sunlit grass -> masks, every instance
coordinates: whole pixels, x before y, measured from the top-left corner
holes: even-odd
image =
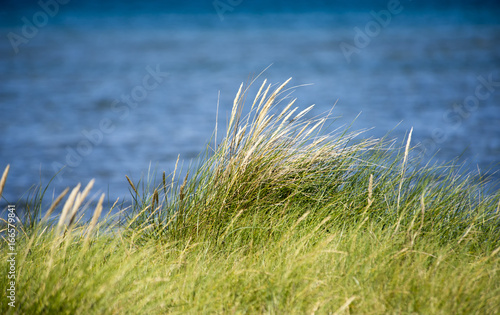
[[[163,174],[158,181],[143,179],[141,185],[129,178],[133,203],[130,209],[124,209],[128,219],[120,223],[112,218],[97,220],[102,211],[103,194],[98,202],[91,223],[79,220],[93,182],[80,192],[80,185],[56,198],[50,211],[56,210],[62,214],[53,222],[39,213],[30,225],[18,223],[16,308],[9,307],[5,295],[1,307],[2,313],[39,314],[205,313],[340,314],[435,313],[458,314],[498,314],[500,302],[500,193],[489,191],[484,180],[461,172],[453,166],[422,165],[411,149],[411,131],[402,146],[383,140],[359,140],[359,134],[340,129],[327,135],[321,131],[329,117],[307,118],[310,108],[299,111],[288,98],[287,82],[276,87],[262,83],[246,117],[240,113],[250,90],[241,86],[237,94],[223,140],[216,144],[218,126],[198,165],[183,173],[177,166],[172,174]],[[7,271],[7,244],[3,242],[0,266]],[[1,287],[6,288],[9,280],[2,276]],[[36,203],[41,204],[42,193]]]

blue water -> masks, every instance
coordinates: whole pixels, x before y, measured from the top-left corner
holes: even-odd
[[[22,36],[23,16],[30,21],[41,9],[34,0],[29,7],[13,3],[0,12],[0,169],[10,162],[11,168],[2,204],[19,200],[30,186],[40,182],[47,183],[63,165],[67,165],[52,182],[50,193],[57,194],[66,187],[96,179],[95,189],[109,194],[111,199],[129,195],[125,174],[137,180],[151,168],[172,172],[178,154],[186,167],[204,148],[214,129],[218,96],[220,90],[219,126],[224,126],[238,86],[272,65],[261,77],[278,84],[293,76],[292,85],[314,84],[296,89],[294,94],[302,108],[316,104],[309,118],[328,111],[336,104],[332,114],[337,118],[331,128],[350,125],[355,119],[352,129],[368,129],[366,137],[381,137],[389,133],[401,143],[406,133],[413,127],[413,144],[421,143],[427,157],[435,156],[439,161],[449,161],[459,156],[470,170],[493,173],[500,168],[500,11],[488,1],[458,3],[401,1],[401,12],[393,14],[385,27],[379,26],[360,48],[355,46],[356,27],[364,31],[375,19],[369,12],[387,9],[387,1],[365,2],[358,6],[342,2],[313,1],[310,8],[299,2],[281,1],[267,7],[261,2],[244,1],[220,16],[210,1],[182,5],[177,2],[152,2],[145,7],[133,2],[122,6],[112,1],[104,8],[96,2],[72,2],[60,6],[54,17],[50,17],[32,38],[17,46],[17,54],[8,36],[11,32]],[[346,43],[358,49],[346,58],[340,46]],[[131,95],[138,99],[127,104],[126,97]],[[484,87],[483,80],[491,80],[489,87]]]

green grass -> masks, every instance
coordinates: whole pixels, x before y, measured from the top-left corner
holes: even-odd
[[[287,82],[274,88],[264,82],[258,92],[247,116],[240,114],[249,89],[239,88],[223,142],[211,141],[198,166],[182,173],[178,168],[158,181],[133,182],[129,179],[133,203],[122,223],[108,217],[98,221],[104,196],[98,201],[92,222],[81,222],[81,212],[90,210],[85,202],[93,181],[82,192],[79,185],[67,196],[67,189],[51,209],[62,213],[56,219],[41,218],[42,190],[35,194],[35,212],[25,224],[18,223],[16,274],[16,308],[10,307],[4,289],[0,311],[9,314],[172,314],[228,313],[245,314],[500,314],[500,192],[487,190],[486,180],[464,173],[452,165],[423,165],[411,149],[411,131],[401,148],[385,140],[358,140],[359,134],[341,130],[328,134],[321,133],[328,117],[308,119],[291,105],[282,105],[288,98]],[[0,260],[1,270],[8,270],[8,247],[4,237]],[[1,276],[0,287],[8,288],[8,278]],[[217,139],[218,126],[212,138]]]

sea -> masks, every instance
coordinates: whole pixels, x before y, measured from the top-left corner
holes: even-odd
[[[219,141],[225,130],[235,95],[241,83],[255,82],[248,94],[248,102],[264,80],[277,85],[291,77],[289,99],[296,98],[300,110],[315,104],[307,119],[330,113],[332,120],[325,132],[339,130],[364,131],[358,138],[395,138],[395,147],[403,147],[412,127],[411,145],[431,163],[463,163],[464,170],[490,177],[493,183],[500,181],[500,7],[496,1],[261,1],[239,0],[192,1],[103,1],[33,0],[29,1],[2,1],[0,9],[0,172],[10,163],[10,170],[0,206],[22,202],[30,197],[30,187],[49,185],[44,198],[50,201],[65,188],[95,180],[93,192],[106,194],[108,201],[131,199],[125,174],[135,182],[173,171],[178,160],[178,169],[186,170],[194,165],[213,137],[217,122]]]

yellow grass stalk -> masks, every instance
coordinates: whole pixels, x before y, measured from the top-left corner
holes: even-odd
[[[81,184],[79,183],[72,191],[70,194],[63,207],[63,209],[56,228],[56,235],[59,235],[61,231],[63,225],[69,212],[73,205],[77,194],[80,188]]]
[[[424,224],[425,208],[425,202],[424,197],[425,191],[424,191],[421,196],[420,200],[421,206],[421,221],[420,230],[422,229]]]
[[[244,211],[246,209],[241,209],[238,213],[237,215],[232,218],[230,223],[226,228],[224,232],[222,234],[220,238],[220,240],[224,240],[226,237],[229,231],[232,227],[234,224],[234,223]]]
[[[284,119],[283,117],[282,124],[283,124],[290,120],[290,118],[298,108],[299,107],[296,107],[290,111]]]
[[[494,250],[489,257],[490,258],[495,257],[500,251],[500,246]]]
[[[42,220],[42,222],[44,222],[48,220],[53,211],[64,197],[65,197],[69,190],[69,187],[67,187],[56,199],[52,204],[49,209],[46,213]]]
[[[255,99],[254,97],[254,102],[252,104],[251,109],[252,111],[254,107],[258,100],[261,95],[262,91],[264,87],[267,83],[267,79],[265,79],[263,83],[260,87],[257,93]],[[264,96],[265,98],[265,95]]]
[[[402,185],[404,181],[404,176],[406,168],[407,158],[408,158],[409,150],[412,134],[413,128],[411,128],[409,134],[407,141],[406,147],[405,148],[405,152],[403,161],[401,175],[401,179],[399,185],[398,193],[397,206],[398,212],[399,210],[400,204],[400,200]]]
[[[93,230],[97,224],[98,219],[100,216],[103,208],[102,204],[105,196],[105,194],[103,193],[100,198],[96,207],[91,221],[89,225],[85,239],[85,242],[87,242]]]
[[[458,239],[458,244],[460,244],[465,238],[467,236],[474,226],[474,224],[471,224],[464,234],[464,236],[463,234],[459,240]]]
[[[235,120],[238,118],[237,111],[239,107],[238,105],[240,102],[240,96],[243,86],[243,82],[240,86],[236,96],[233,102],[233,105],[229,123],[227,130],[227,137],[229,137],[229,135],[233,126],[234,123],[235,125]]]
[[[131,219],[130,219],[128,224],[126,228],[128,229],[133,223],[151,207],[150,204],[142,209]]]
[[[273,116],[268,116],[268,112],[274,103],[275,99],[279,94],[285,86],[285,85],[289,83],[292,78],[290,78],[282,84],[276,89],[272,93],[266,101],[264,99],[270,89],[270,85],[269,85],[261,99],[261,101],[257,110],[258,114],[254,123],[252,123],[252,130],[250,133],[251,136],[250,139],[253,139],[263,131],[268,124],[270,120]]]
[[[409,152],[409,150],[411,139],[413,128],[411,128],[409,134],[407,142],[405,149],[405,153],[404,155],[401,173],[401,177],[399,185],[397,203],[397,210],[399,218],[398,219],[394,232],[395,233],[398,231],[403,215],[399,213],[400,205],[400,201],[402,185],[404,181],[404,177],[406,168],[406,164]]]
[[[289,121],[290,118],[293,114],[298,108],[299,107],[294,107],[288,114],[287,112],[287,116],[281,119],[281,122],[276,132],[281,131],[287,122],[289,123],[292,121]],[[289,132],[290,130],[289,126],[285,127],[287,128],[284,128],[284,132]]]
[[[10,168],[10,164],[9,163],[6,167],[0,180],[0,199],[2,195],[2,194],[6,181]]]
[[[257,148],[260,141],[255,141],[254,145],[248,150],[247,151],[244,156],[243,161],[240,166],[240,167],[244,169],[246,166],[253,153],[256,149]]]
[[[314,104],[310,106],[302,111],[293,118],[292,121],[295,121],[301,118],[314,108],[315,105]]]
[[[304,137],[306,138],[316,129],[323,124],[324,124],[325,119],[322,119],[320,120],[306,133]]]
[[[281,119],[283,116],[284,115],[290,110],[291,106],[295,103],[297,99],[296,98],[292,100],[279,115],[277,119],[277,121],[281,120]]]
[[[95,180],[96,179],[92,179],[81,193],[78,194],[72,209],[70,216],[69,226],[71,226],[81,205],[87,196],[94,184]]]
[[[373,174],[370,174],[368,190],[368,206],[366,207],[370,207],[373,202]]]
[[[174,187],[174,182],[178,166],[179,158],[180,158],[180,154],[179,153],[175,164],[174,171],[172,176],[171,187],[171,191],[173,191]]]
[[[304,220],[305,220],[310,213],[310,211],[308,211],[302,215],[294,224],[291,228],[290,230],[292,231]]]
[[[353,296],[348,299],[347,300],[334,314],[334,315],[343,314],[347,311],[346,310],[348,311],[350,305],[356,298],[356,296]]]
[[[297,135],[296,138],[299,138],[302,134],[309,126],[311,122],[308,122],[304,124],[304,126]]]
[[[234,138],[235,139],[235,143],[234,148],[238,148],[240,144],[243,140],[245,135],[245,131],[246,131],[244,127],[240,127]]]
[[[264,103],[265,99],[266,101],[267,93],[268,95],[270,89],[272,85],[270,83],[262,95],[260,100],[259,105],[257,108],[257,112],[261,111],[260,110],[260,109]],[[265,85],[267,81],[264,81],[263,86]],[[255,124],[255,121],[254,122]]]

